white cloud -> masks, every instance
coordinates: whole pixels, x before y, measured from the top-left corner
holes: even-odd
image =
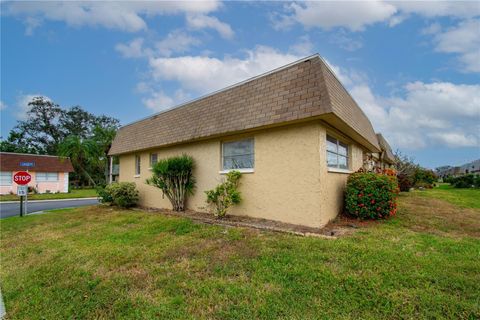
[[[181,84],[182,88],[200,94],[211,92],[225,87],[257,75],[284,65],[299,59],[300,57],[294,54],[282,53],[268,47],[262,46],[258,46],[253,50],[249,50],[244,58],[235,58],[227,56],[223,58],[217,58],[205,56],[191,56],[151,58],[149,61],[153,77],[157,81],[175,81]]]
[[[445,16],[449,16],[459,18],[471,18],[480,15],[480,7],[477,1],[396,1],[391,3],[404,13],[421,15],[429,18]]]
[[[443,32],[439,32],[434,36],[435,50],[439,52],[459,54],[459,59],[462,64],[462,69],[467,72],[480,72],[480,19],[474,19],[470,20],[466,20],[459,23],[458,25]]]
[[[395,14],[398,10],[392,4],[379,1],[359,1],[343,2],[339,3],[331,1],[319,1],[317,2],[293,3],[285,8],[293,14],[282,15],[274,23],[275,28],[282,28],[291,26],[295,22],[299,23],[308,28],[317,27],[328,30],[337,27],[343,27],[353,31],[360,31],[364,30],[366,26],[379,22],[385,21]]]
[[[300,37],[300,41],[290,47],[290,51],[294,53],[302,56],[306,56],[310,55],[314,53],[314,46],[310,39],[311,38],[307,35],[303,35],[305,36]]]
[[[217,1],[119,1],[117,2],[107,1],[33,1],[25,2],[21,1],[13,2],[4,3],[5,14],[24,17],[27,28],[26,32],[31,34],[35,28],[42,24],[43,20],[61,21],[70,26],[76,27],[85,26],[99,26],[111,29],[116,29],[131,32],[135,32],[147,29],[147,24],[142,16],[149,16],[175,14],[185,13],[190,14],[205,14],[217,10],[221,4]]]
[[[351,31],[362,31],[368,26],[373,24],[382,22],[387,23],[392,27],[402,22],[407,19],[409,15],[416,14],[428,18],[447,16],[463,19],[472,18],[480,15],[480,7],[476,1],[357,1],[346,1],[342,2],[326,1],[318,1],[314,2],[291,3],[284,6],[284,13],[272,13],[273,26],[277,29],[283,29],[291,27],[294,23],[299,23],[308,28],[312,28],[316,27],[328,30],[336,27],[345,28]]]
[[[180,89],[175,92],[174,96],[170,96],[164,93],[163,91],[153,92],[150,97],[142,99],[142,103],[154,112],[158,112],[172,107],[186,101],[190,99],[190,95],[187,94]]]
[[[3,110],[7,108],[7,105],[2,101],[0,101],[0,110]]]
[[[453,148],[460,147],[472,147],[479,146],[479,138],[472,135],[467,135],[462,132],[434,132],[428,136],[439,143],[437,144],[443,144]]]
[[[435,23],[433,23],[426,27],[421,30],[421,34],[426,35],[433,35],[438,34],[441,30],[442,29],[441,25],[437,22]]]
[[[36,97],[42,97],[46,100],[47,100],[51,101],[52,100],[48,97],[41,94],[22,94],[18,96],[17,96],[14,114],[15,117],[20,120],[24,120],[27,119],[27,112],[31,107],[27,104],[29,103]]]
[[[344,32],[346,31],[342,29],[337,32],[334,33],[330,38],[330,42],[331,42],[337,45],[341,48],[348,51],[354,51],[360,49],[363,45],[362,41],[360,40],[354,39],[353,37],[349,36],[347,32]]]
[[[128,58],[139,58],[144,57],[146,56],[146,52],[145,52],[143,47],[144,39],[142,38],[137,38],[126,44],[120,43],[115,46],[115,49],[122,54],[123,57]]]
[[[216,30],[223,38],[230,39],[234,38],[234,33],[229,24],[219,21],[218,18],[210,16],[203,14],[191,14],[187,16],[187,23],[190,28],[197,29],[203,29],[208,28]]]
[[[444,145],[451,147],[480,146],[480,132],[477,124],[480,119],[480,85],[455,84],[447,82],[436,82],[430,83],[412,82],[405,85],[401,94],[396,96],[384,97],[374,95],[366,83],[355,83],[350,86],[350,92],[372,122],[377,130],[383,132],[394,147],[398,147],[411,149]]]
[[[183,53],[189,50],[192,46],[196,46],[200,44],[200,40],[191,36],[180,30],[176,30],[168,34],[166,38],[156,43],[155,47],[161,56],[169,56],[173,53]]]

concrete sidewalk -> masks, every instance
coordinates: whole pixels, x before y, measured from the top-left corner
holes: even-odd
[[[95,199],[99,200],[101,198],[99,197],[86,197],[82,198],[74,198],[56,199],[52,199],[34,200],[28,200],[28,203],[44,202],[55,201],[61,201],[80,200],[95,200]],[[18,203],[19,201],[20,200],[15,200],[13,201],[0,201],[0,204],[5,204]]]

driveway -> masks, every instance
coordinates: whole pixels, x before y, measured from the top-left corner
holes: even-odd
[[[29,201],[27,211],[29,213],[46,210],[57,209],[95,205],[99,203],[97,199],[88,198],[90,199],[83,199],[49,200],[41,200]],[[12,202],[4,203],[0,202],[0,218],[4,218],[14,216],[19,216],[20,209],[18,200],[17,202]]]

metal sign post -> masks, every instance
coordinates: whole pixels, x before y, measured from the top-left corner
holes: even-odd
[[[26,213],[26,201],[25,204],[25,208],[24,205],[24,197],[27,195],[28,191],[28,186],[26,185],[19,185],[17,188],[17,195],[20,196],[20,215],[21,217],[25,215]]]
[[[17,188],[17,195],[20,196],[20,216],[22,217],[26,211],[26,203],[24,209],[24,196],[27,196],[28,192],[28,184],[31,180],[31,175],[27,172],[21,171],[16,173],[13,177],[13,181],[18,185]]]

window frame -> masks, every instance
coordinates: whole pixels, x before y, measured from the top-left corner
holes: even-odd
[[[141,173],[141,156],[138,154],[136,154],[135,157],[135,161],[134,166],[135,164],[134,171],[134,177],[140,177]]]
[[[345,142],[333,135],[327,133],[325,141],[326,145],[326,161],[327,167],[329,172],[351,173],[350,167],[351,163],[350,154],[351,156],[351,149],[349,144]],[[333,154],[337,157],[337,161],[336,166],[331,166],[328,161],[329,154]],[[334,142],[330,140],[335,140],[336,149],[337,150],[333,151],[328,150],[328,142]],[[346,162],[345,168],[341,167],[340,164],[339,157],[345,158]],[[342,154],[339,149],[340,146],[346,149],[346,154]]]
[[[244,137],[246,138],[242,138],[233,140],[229,140],[221,141],[221,149],[220,158],[221,156],[220,163],[221,169],[218,173],[225,174],[234,170],[243,173],[253,173],[255,168],[255,141],[254,137]],[[235,155],[238,156],[242,156],[251,155],[252,157],[252,167],[250,168],[231,168],[229,169],[225,168],[225,158],[224,154],[225,148],[225,144],[233,143],[237,142],[241,142],[243,141],[251,141],[252,147],[252,153],[247,154]]]
[[[59,173],[57,172],[36,172],[35,175],[35,182],[39,182],[43,183],[48,182],[58,182],[59,180]],[[56,177],[55,180],[51,180],[49,177],[49,175],[53,175],[53,173]],[[43,178],[43,173],[45,176],[45,178]],[[39,174],[41,177],[42,178],[39,178]]]
[[[0,171],[0,176],[3,176],[4,173],[10,174],[10,179],[9,183],[4,183],[3,179],[0,178],[0,186],[12,186],[13,182],[13,171]]]
[[[158,153],[150,153],[149,156],[149,162],[150,166],[149,169],[152,169],[154,165],[158,162]],[[153,163],[152,158],[152,157],[154,154],[156,158],[155,163]]]

